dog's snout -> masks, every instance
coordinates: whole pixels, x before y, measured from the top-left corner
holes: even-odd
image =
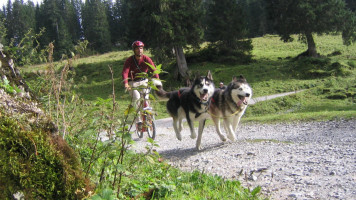
[[[250,93],[246,93],[246,97],[249,97],[250,95]]]
[[[208,93],[208,89],[203,89],[203,93],[206,93],[204,94]]]

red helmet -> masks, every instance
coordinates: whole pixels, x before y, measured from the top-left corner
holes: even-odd
[[[136,40],[138,41],[134,41],[132,45],[132,47],[133,49],[137,47],[142,47],[140,46],[144,47],[144,43],[140,41]]]

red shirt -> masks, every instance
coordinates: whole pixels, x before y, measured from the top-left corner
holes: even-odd
[[[146,74],[149,70],[151,72],[155,71],[151,69],[151,67],[146,64],[146,62],[155,67],[155,66],[152,60],[148,56],[144,55],[142,55],[142,56],[138,62],[137,63],[138,67],[136,65],[134,59],[135,59],[134,56],[131,56],[125,61],[124,66],[122,73],[122,77],[124,81],[125,84],[128,83],[128,79],[132,80],[131,79],[131,71],[134,80],[136,77],[136,73],[146,72]],[[154,77],[158,79],[159,79],[158,73],[153,76]],[[139,66],[140,69],[138,69]]]

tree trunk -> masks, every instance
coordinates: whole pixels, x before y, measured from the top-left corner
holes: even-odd
[[[306,51],[307,55],[307,56],[312,57],[319,57],[321,56],[317,53],[316,49],[316,45],[314,41],[314,39],[312,33],[310,33],[310,32],[305,34],[307,40],[308,48],[307,53]]]
[[[179,47],[175,46],[174,49],[176,57],[178,68],[178,74],[180,78],[184,81],[187,81],[185,80],[189,79],[188,68],[185,56],[182,47]]]

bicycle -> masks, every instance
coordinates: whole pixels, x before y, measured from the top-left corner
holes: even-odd
[[[136,116],[141,118],[141,122],[136,123],[136,129],[135,131],[139,138],[143,138],[144,131],[145,132],[147,132],[148,136],[152,139],[154,140],[156,135],[155,115],[153,111],[152,107],[149,106],[149,101],[146,97],[150,92],[151,88],[144,88],[142,89],[138,89],[139,92],[141,97],[140,104],[138,111],[140,116]]]

